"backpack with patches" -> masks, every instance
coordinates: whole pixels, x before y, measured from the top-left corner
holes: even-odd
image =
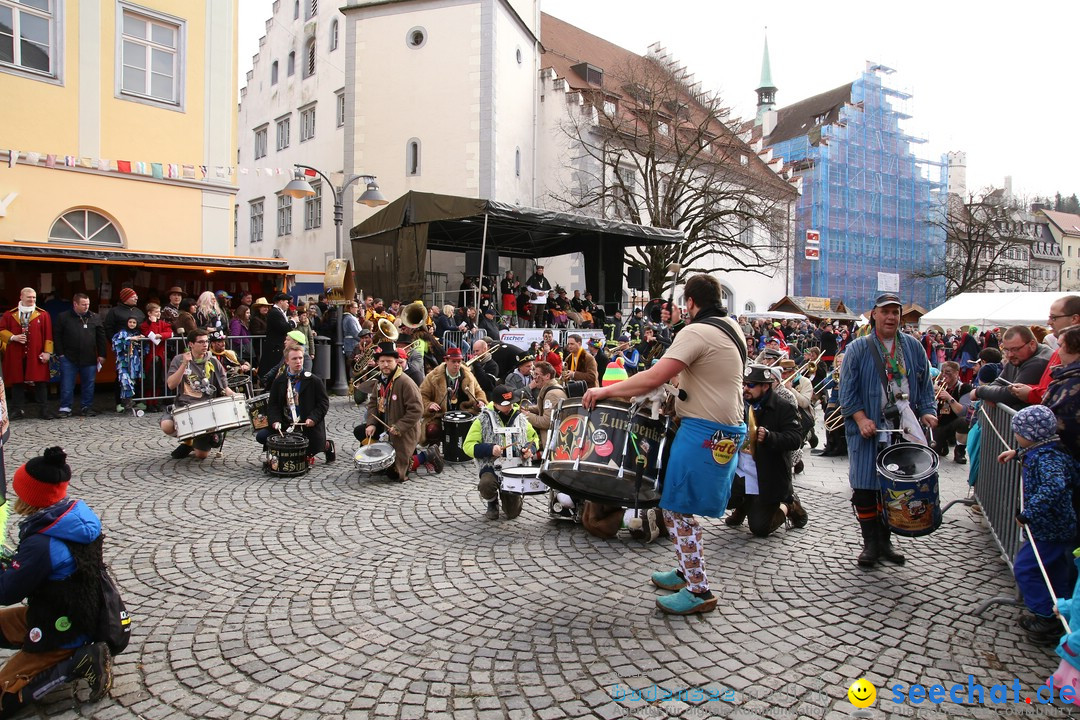
[[[131,619],[127,611],[116,583],[107,567],[102,563],[101,570],[101,604],[98,619],[93,638],[95,642],[105,642],[114,656],[123,652],[130,642]]]

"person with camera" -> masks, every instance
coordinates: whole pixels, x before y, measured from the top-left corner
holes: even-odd
[[[853,491],[852,502],[862,531],[863,547],[857,559],[859,566],[872,567],[881,559],[902,565],[906,559],[892,546],[890,529],[882,521],[877,459],[880,446],[889,440],[884,430],[903,430],[906,437],[928,444],[919,423],[933,430],[937,425],[936,405],[926,353],[917,339],[898,331],[902,306],[899,297],[891,292],[877,297],[870,319],[871,332],[853,341],[846,350],[842,383],[840,389],[849,457],[849,483]]]

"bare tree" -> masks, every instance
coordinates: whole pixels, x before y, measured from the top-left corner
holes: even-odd
[[[944,231],[946,238],[945,260],[911,275],[918,278],[941,278],[945,280],[947,298],[966,292],[982,292],[998,282],[1028,282],[1027,262],[1021,266],[1012,261],[1019,253],[1028,258],[1033,240],[1023,216],[1023,204],[1005,199],[1000,190],[987,189],[963,198],[952,194],[939,215],[927,221]]]
[[[789,249],[789,212],[798,192],[772,169],[729,126],[729,111],[717,97],[702,94],[687,84],[685,73],[647,57],[637,57],[619,71],[605,70],[604,88],[582,92],[580,105],[573,107],[564,129],[570,141],[574,177],[557,200],[569,207],[624,221],[683,231],[688,239],[680,245],[628,248],[626,263],[650,270],[650,293],[656,298],[691,274],[738,269],[772,275],[784,266],[783,258]],[[682,266],[676,277],[668,271],[672,263]]]

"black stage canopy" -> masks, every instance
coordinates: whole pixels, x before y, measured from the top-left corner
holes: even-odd
[[[625,247],[632,246],[680,243],[684,238],[681,231],[656,228],[549,210],[511,205],[489,200],[410,191],[353,228],[350,233],[357,278],[356,286],[371,294],[409,298],[422,297],[426,250],[474,251],[508,257],[534,258],[581,252],[585,257],[587,285],[599,302],[611,303],[620,301],[622,290],[622,267]]]

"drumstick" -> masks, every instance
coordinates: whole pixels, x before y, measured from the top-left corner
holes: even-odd
[[[393,434],[393,428],[389,425],[383,421],[376,415],[371,417],[384,426],[387,430]]]

